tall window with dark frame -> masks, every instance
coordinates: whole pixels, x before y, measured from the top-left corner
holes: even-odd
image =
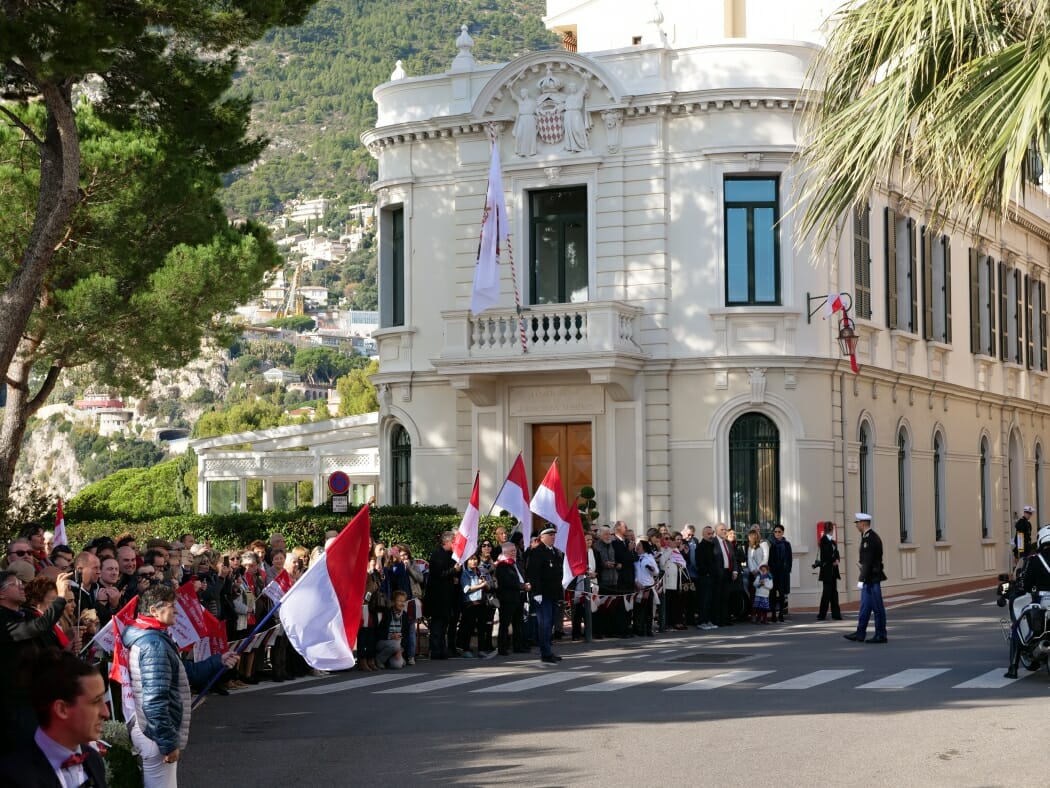
[[[774,177],[727,177],[724,182],[726,279],[725,292],[726,306],[743,305],[781,305],[781,284],[780,280],[778,179]]]
[[[950,240],[947,235],[937,235],[931,231],[929,227],[923,227],[921,232],[922,240],[922,259],[921,263],[923,283],[922,303],[923,307],[923,335],[925,339],[948,344],[952,342],[951,275],[951,257]]]
[[[946,533],[945,510],[945,463],[943,439],[941,433],[937,432],[934,437],[933,453],[934,473],[934,505],[935,527],[935,542],[945,542]]]
[[[991,511],[990,513],[991,494],[990,461],[988,443],[987,438],[981,438],[979,468],[980,475],[979,484],[980,496],[981,538],[988,539],[990,535]]]
[[[530,268],[529,303],[534,305],[549,304],[579,303],[588,301],[587,187],[573,187],[529,192],[530,220]]]
[[[999,326],[996,319],[997,313],[997,289],[996,262],[990,256],[981,254],[977,249],[971,248],[969,252],[969,276],[971,353],[995,357],[999,356]]]
[[[854,316],[869,320],[872,314],[871,293],[871,258],[870,253],[871,223],[870,219],[871,211],[870,204],[866,201],[854,208],[853,217],[854,243],[854,297],[853,302]]]
[[[887,317],[887,326],[891,329],[896,329],[914,333],[918,332],[918,306],[917,297],[915,223],[913,219],[898,214],[888,206],[885,210],[885,238]]]
[[[1036,516],[1037,523],[1043,523],[1043,512],[1044,482],[1043,477],[1044,471],[1043,452],[1041,444],[1037,444],[1035,448],[1034,459],[1035,502]]]
[[[1047,312],[1045,283],[1029,275],[1025,275],[1023,287],[1025,298],[1024,310],[1025,316],[1026,360],[1026,368],[1047,372]]]
[[[746,413],[737,419],[730,429],[729,442],[731,515],[733,525],[758,523],[767,528],[780,523],[779,432],[775,424],[767,417],[759,413]]]
[[[901,544],[911,542],[911,449],[909,440],[906,430],[902,427],[898,433],[898,466],[899,520],[900,540]]]
[[[863,422],[860,427],[859,438],[859,494],[860,512],[871,514],[870,502],[871,487],[872,455],[871,434],[867,422]]]
[[[395,425],[390,434],[390,446],[392,497],[392,505],[408,505],[412,504],[411,495],[411,439],[406,429],[400,425]]]
[[[404,232],[404,210],[402,205],[382,210],[380,217],[379,258],[379,274],[378,279],[379,289],[380,323],[381,327],[397,327],[405,325],[405,294],[406,266]]]

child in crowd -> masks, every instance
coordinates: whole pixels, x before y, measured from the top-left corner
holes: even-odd
[[[767,564],[760,564],[759,570],[753,582],[755,593],[753,606],[756,623],[769,624],[768,618],[770,609],[769,596],[770,592],[773,587],[773,580]]]
[[[410,625],[409,617],[406,612],[407,600],[407,594],[400,589],[392,593],[392,606],[377,627],[376,636],[377,640],[375,661],[379,668],[401,669],[407,664],[404,655],[403,640]]]

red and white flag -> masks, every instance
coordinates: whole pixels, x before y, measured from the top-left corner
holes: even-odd
[[[175,641],[180,650],[195,645],[200,639],[208,634],[204,617],[205,610],[199,600],[194,585],[195,580],[191,580],[176,589],[176,613],[175,622],[170,629],[169,633]]]
[[[113,661],[110,672],[110,678],[121,685],[122,710],[125,721],[129,723],[134,719],[136,711],[134,696],[130,676],[125,647],[122,642],[123,631],[135,620],[139,597],[135,596],[119,611],[111,618],[113,637],[112,647]]]
[[[454,539],[452,556],[457,565],[461,565],[477,551],[479,528],[479,472],[475,478],[470,503],[466,510]]]
[[[556,461],[550,467],[541,484],[534,495],[530,505],[531,511],[548,521],[556,530],[554,546],[565,554],[563,565],[563,587],[567,587],[577,573],[573,569],[579,567],[579,560],[582,555],[583,562],[582,573],[587,571],[586,552],[577,553],[575,537],[573,533],[573,513],[565,498]],[[580,539],[584,538],[577,510],[575,517],[575,528],[579,530]],[[574,554],[572,562],[567,551],[572,540]]]
[[[358,513],[284,596],[278,614],[289,642],[312,668],[320,670],[343,670],[353,667],[355,662],[352,651],[360,625],[368,563],[370,528],[369,508],[365,505]]]
[[[59,497],[53,538],[52,542],[53,546],[64,545],[68,545],[68,540],[66,532],[63,512],[62,499]]]
[[[840,293],[832,293],[827,296],[825,307],[825,317],[830,317],[836,312],[845,309],[845,304],[843,301]]]
[[[471,314],[476,315],[487,309],[498,305],[500,294],[499,271],[499,259],[501,244],[506,247],[509,227],[502,183],[501,168],[498,144],[493,140],[485,208],[471,298]]]
[[[494,503],[494,507],[508,512],[519,521],[513,532],[521,532],[527,541],[531,536],[532,530],[532,514],[528,494],[529,487],[522,455],[519,453],[511,468],[510,472]]]
[[[286,570],[282,570],[267,585],[263,590],[264,594],[276,603],[280,603],[284,596],[292,586],[293,582],[291,577]]]
[[[574,578],[584,574],[588,571],[587,551],[584,531],[578,507],[579,496],[568,510],[568,523],[563,550],[565,557],[563,573],[563,587],[567,588]],[[555,541],[556,547],[561,536],[560,531]]]

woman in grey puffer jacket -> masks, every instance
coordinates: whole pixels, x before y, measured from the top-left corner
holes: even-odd
[[[132,742],[143,758],[145,788],[174,788],[177,784],[177,761],[188,740],[191,702],[190,685],[202,685],[224,666],[231,667],[240,659],[232,650],[200,662],[182,662],[176,645],[166,630],[175,622],[175,591],[166,586],[154,585],[140,595],[137,618],[124,631],[122,637],[134,700],[134,710],[125,709],[125,715],[131,720],[131,710],[135,716],[130,725]]]

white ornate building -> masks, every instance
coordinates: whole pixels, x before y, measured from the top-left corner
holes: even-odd
[[[815,601],[818,583],[811,573],[818,521],[852,522],[854,511],[869,511],[885,541],[888,582],[899,590],[989,576],[1006,567],[1013,520],[1028,502],[1050,520],[1045,488],[1047,425],[1046,293],[1050,216],[1043,201],[1029,200],[1012,221],[975,238],[950,227],[934,237],[922,206],[908,204],[892,181],[843,223],[834,248],[818,250],[796,234],[792,203],[802,87],[829,3],[738,0],[705,4],[667,0],[632,19],[622,3],[549,1],[547,23],[580,51],[540,51],[500,65],[477,65],[465,30],[448,73],[402,76],[377,87],[378,124],[363,137],[379,164],[380,330],[380,502],[463,503],[480,468],[484,510],[520,450],[533,483],[557,455],[569,496],[593,483],[602,521],[625,519],[637,529],[658,524],[782,522],[795,549],[798,602]],[[527,352],[522,352],[507,250],[502,257],[503,306],[472,317],[469,310],[492,133],[499,147]],[[837,350],[837,321],[822,319],[821,298],[828,292],[850,294],[859,335],[859,376]],[[854,589],[856,533],[846,528],[845,589]]]

